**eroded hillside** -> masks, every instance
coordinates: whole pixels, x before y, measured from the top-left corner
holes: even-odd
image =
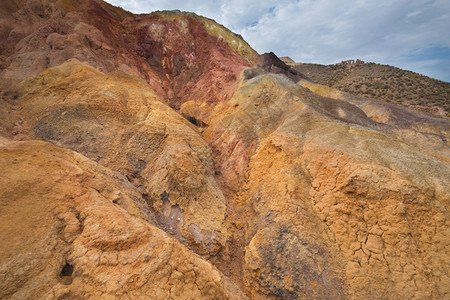
[[[450,96],[450,83],[437,80],[409,71],[404,70],[390,66],[371,63],[366,63],[358,60],[358,64],[353,60],[331,65],[325,65],[302,63],[296,63],[288,58],[282,58],[287,61],[289,65],[308,76],[317,83],[324,85],[357,95],[376,99],[390,103],[396,103],[404,106],[434,114],[440,116],[450,116],[450,108],[448,100]]]
[[[2,98],[0,104],[0,165],[4,175],[0,179],[0,239],[0,298],[13,299],[58,298],[215,299],[446,299],[450,294],[448,267],[450,234],[448,227],[450,190],[450,121],[442,118],[318,85],[280,61],[273,53],[260,56],[241,39],[214,21],[188,13],[164,12],[136,16],[100,1],[10,1],[5,2],[8,13],[2,14]]]

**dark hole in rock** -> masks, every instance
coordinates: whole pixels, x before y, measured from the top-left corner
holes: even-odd
[[[59,280],[62,284],[66,285],[70,285],[72,283],[73,279],[72,274],[73,276],[73,266],[66,262],[66,263],[62,269],[59,276],[60,277]]]
[[[209,126],[203,122],[204,121],[199,120],[194,117],[190,116],[187,116],[183,115],[183,117],[185,117],[189,122],[198,127],[199,127],[203,128]]]
[[[67,263],[66,263],[64,267],[62,269],[60,275],[60,277],[71,277],[73,273],[73,266]]]
[[[186,119],[191,123],[196,126],[198,126],[198,122],[197,122],[196,118],[190,116],[189,115]]]

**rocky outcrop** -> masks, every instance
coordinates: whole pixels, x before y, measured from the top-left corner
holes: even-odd
[[[76,60],[71,60],[61,65],[48,70],[19,84],[16,91],[23,96],[14,101],[15,109],[20,111],[22,138],[41,139],[77,151],[99,163],[123,174],[136,186],[157,215],[160,224],[184,241],[196,247],[200,253],[213,254],[225,243],[226,230],[222,224],[226,213],[226,201],[215,179],[212,159],[209,147],[195,127],[160,100],[144,81],[139,78],[119,72],[106,75]]]
[[[370,119],[365,112],[349,101],[320,97],[276,75],[262,75],[247,81],[229,102],[230,109],[223,118],[204,132],[217,156],[223,159],[216,159],[223,183],[238,190],[232,201],[240,209],[246,220],[245,250],[242,272],[253,297],[310,298],[368,298],[372,299],[393,298],[444,298],[449,292],[446,282],[448,274],[444,266],[448,263],[446,256],[441,254],[448,239],[447,228],[449,189],[448,146],[447,138],[449,123],[443,120],[410,112],[409,129],[415,128],[415,135],[433,141],[421,149],[408,135],[397,135],[406,124],[382,123]],[[391,109],[392,119],[403,111]],[[226,162],[223,157],[232,158]]]
[[[301,73],[288,65],[283,61],[276,56],[273,52],[268,53],[264,53],[257,58],[257,67],[267,72],[277,74],[282,74],[296,82],[301,81],[299,80],[305,79],[310,80],[306,76]]]
[[[4,57],[0,111],[0,163],[4,176],[0,177],[0,239],[0,299],[63,298],[247,299],[446,299],[450,295],[448,267],[450,176],[450,123],[444,119],[314,84],[281,62],[273,53],[258,57],[242,39],[211,20],[186,13],[164,12],[135,16],[100,1],[6,1],[4,18],[16,29],[1,31],[6,41],[0,48]],[[50,64],[40,64],[41,54],[50,58]],[[16,24],[27,24],[21,32]]]
[[[0,297],[17,299],[108,298],[120,297],[141,298],[151,296],[156,299],[202,298],[233,299],[247,299],[236,286],[209,263],[194,254],[154,224],[154,218],[142,200],[137,189],[122,176],[75,152],[39,141],[16,142],[1,138],[0,143],[0,166],[7,176],[1,176],[0,204],[4,208],[0,211],[3,243],[0,249]]]
[[[192,14],[173,12],[159,12],[147,15],[136,16],[98,0],[68,1],[49,1],[30,0],[26,1],[13,1],[7,6],[8,12],[0,24],[0,55],[2,63],[0,67],[1,88],[6,89],[26,78],[37,74],[50,67],[56,66],[71,58],[86,62],[103,72],[118,70],[139,76],[148,82],[155,92],[177,110],[181,104],[189,100],[202,100],[214,105],[231,97],[237,87],[241,71],[246,67],[254,64],[257,54],[248,44],[227,29],[211,20]]]

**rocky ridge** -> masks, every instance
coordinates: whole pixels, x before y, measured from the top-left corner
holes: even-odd
[[[450,109],[448,99],[450,96],[450,83],[434,79],[409,71],[390,66],[364,62],[360,60],[352,60],[330,65],[324,65],[305,63],[296,63],[291,59],[287,57],[280,58],[296,70],[308,76],[317,83],[359,96],[377,99],[385,102],[397,104],[436,115],[450,117]]]
[[[450,174],[450,123],[445,119],[318,85],[271,54],[258,56],[244,41],[211,20],[186,13],[164,12],[135,16],[101,1],[6,1],[9,12],[1,17],[14,27],[3,31],[2,100],[0,104],[0,164],[6,175],[0,178],[1,232],[0,260],[1,298],[74,298],[249,299],[445,299],[450,294],[448,269]],[[58,50],[48,45],[48,25],[64,28]],[[51,62],[47,65],[38,63],[45,55]],[[115,53],[108,57],[108,46]]]
[[[230,98],[239,80],[239,75],[242,70],[255,62],[257,53],[244,41],[227,29],[208,19],[191,14],[176,12],[158,12],[147,15],[134,15],[101,1],[10,1],[16,5],[7,6],[0,27],[0,36],[3,42],[0,51],[0,55],[2,63],[0,75],[1,81],[0,88],[5,89],[52,66],[56,66],[71,58],[86,62],[103,72],[118,70],[144,78],[158,95],[168,101],[171,106],[177,108],[188,99],[207,98],[210,105]]]

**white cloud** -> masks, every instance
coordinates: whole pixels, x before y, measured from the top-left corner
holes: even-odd
[[[328,64],[351,58],[358,58],[368,61],[393,64],[401,67],[402,58],[417,50],[435,47],[450,47],[450,0],[339,0],[282,0],[278,1],[260,0],[216,0],[212,1],[190,0],[146,0],[110,0],[109,2],[134,12],[139,13],[168,9],[177,9],[194,12],[214,19],[240,34],[260,53],[272,51],[281,56],[287,55],[297,61]],[[450,80],[450,75],[446,80]]]
[[[440,44],[444,46],[450,46],[449,38],[442,37],[444,27],[450,28],[450,18],[440,18],[446,13],[431,6],[420,6],[410,1],[368,1],[364,4],[352,1],[336,1],[320,0],[312,1],[306,0],[298,2],[294,2],[279,8],[274,16],[267,17],[263,16],[257,25],[250,28],[244,28],[241,32],[257,50],[264,51],[271,49],[282,55],[290,55],[295,59],[302,61],[314,59],[326,63],[331,63],[338,60],[356,56],[374,60],[384,60],[393,56],[399,56],[411,50],[433,44]],[[420,13],[414,17],[407,17],[411,10],[417,13],[418,9]],[[421,15],[426,15],[424,21]]]

